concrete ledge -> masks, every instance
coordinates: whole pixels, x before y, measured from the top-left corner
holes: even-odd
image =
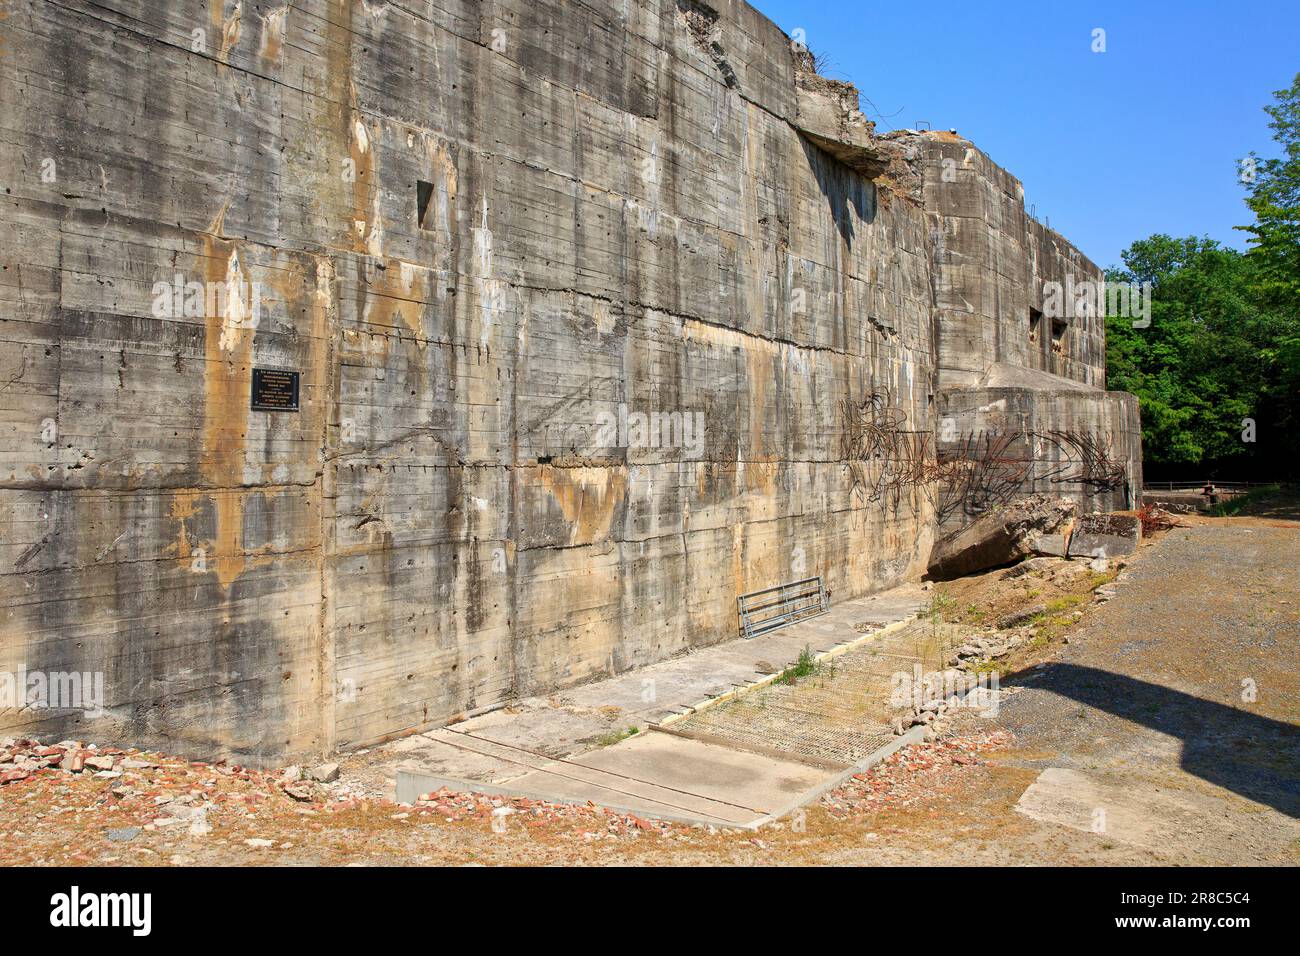
[[[874,136],[873,125],[858,108],[859,91],[850,84],[807,73],[799,73],[797,82],[795,128],[812,143],[867,179],[873,179],[889,169],[889,157]]]

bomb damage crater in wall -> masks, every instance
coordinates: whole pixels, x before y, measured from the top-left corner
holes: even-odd
[[[0,120],[6,127],[0,260],[0,673],[87,675],[96,706],[42,706],[22,695],[0,709],[0,729],[115,739],[256,765],[362,745],[440,725],[465,713],[629,669],[737,636],[738,595],[814,574],[842,601],[923,574],[933,546],[988,509],[1036,493],[1068,496],[1086,513],[1131,506],[1142,483],[1136,400],[1104,390],[1104,328],[1094,302],[1057,317],[1053,290],[1099,284],[1101,272],[1063,238],[1025,215],[1021,184],[956,133],[905,130],[877,137],[852,85],[819,77],[809,51],[743,2],[448,1],[429,15],[404,6],[306,0],[291,7],[155,5],[144,19],[131,3],[109,0],[84,10],[46,3],[14,7],[0,25]]]

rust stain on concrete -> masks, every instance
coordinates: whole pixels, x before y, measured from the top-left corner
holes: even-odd
[[[622,467],[555,467],[544,465],[538,467],[539,479],[555,503],[559,505],[569,528],[568,545],[589,544],[608,538],[618,506],[624,502],[627,489],[627,470]]]

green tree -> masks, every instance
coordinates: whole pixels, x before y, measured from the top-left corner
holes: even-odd
[[[1109,387],[1136,393],[1142,404],[1145,460],[1158,465],[1198,465],[1248,456],[1252,447],[1241,441],[1242,421],[1252,415],[1266,379],[1258,360],[1259,343],[1268,339],[1268,318],[1247,295],[1253,269],[1244,256],[1211,240],[1158,235],[1133,243],[1123,254],[1125,268],[1108,272],[1109,282],[1152,283],[1151,326],[1136,329],[1129,318],[1107,317]]]
[[[1261,160],[1252,153],[1240,176],[1250,192],[1246,201],[1255,216],[1254,224],[1236,227],[1250,234],[1250,252],[1260,267],[1260,294],[1279,306],[1294,307],[1300,303],[1300,74],[1296,75],[1291,88],[1275,92],[1276,103],[1263,107],[1272,120],[1269,125],[1282,151],[1282,156]]]
[[[1274,92],[1276,102],[1264,107],[1281,155],[1257,162],[1254,182],[1248,184],[1247,204],[1255,216],[1255,223],[1241,228],[1250,233],[1248,259],[1258,268],[1255,296],[1275,310],[1269,342],[1261,351],[1261,360],[1270,370],[1270,381],[1260,398],[1261,423],[1267,422],[1284,440],[1280,446],[1290,457],[1291,468],[1300,454],[1300,314],[1300,74],[1296,75],[1290,88]]]
[[[1108,270],[1109,282],[1152,283],[1152,321],[1148,328],[1134,328],[1130,319],[1107,316],[1108,386],[1133,392],[1141,399],[1145,460],[1155,467],[1220,469],[1226,476],[1292,477],[1300,457],[1300,74],[1290,89],[1276,92],[1276,103],[1265,107],[1281,156],[1242,163],[1242,179],[1248,188],[1247,206],[1254,214],[1254,224],[1238,227],[1251,234],[1248,253],[1238,253],[1206,238],[1155,235],[1135,242],[1122,254],[1125,267]],[[1255,421],[1256,443],[1242,441],[1243,419]]]

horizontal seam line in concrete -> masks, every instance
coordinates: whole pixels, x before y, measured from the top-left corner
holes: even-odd
[[[699,812],[660,799],[635,793],[604,784],[571,776],[541,767],[536,767],[521,760],[485,753],[447,741],[439,741],[449,746],[482,756],[486,756],[527,767],[530,771],[542,773],[588,786],[600,788],[615,793],[667,807],[690,814]],[[646,785],[659,789],[664,789],[697,798],[706,803],[720,804],[760,815],[768,812],[760,809],[745,807],[684,791],[678,791],[655,784]],[[453,778],[442,778],[435,775],[427,775],[437,779],[450,781],[472,791],[476,787],[484,786],[493,788],[503,795],[509,795],[512,791],[508,784],[477,784],[471,781],[464,781]],[[546,796],[533,791],[537,798],[551,802],[573,803],[577,805],[586,805],[578,801],[565,798]],[[416,771],[399,771],[399,776],[403,773],[415,776],[426,776]],[[624,807],[624,812],[636,814],[644,813]],[[512,792],[523,795],[525,791],[516,790]],[[599,804],[613,809],[611,804]],[[721,821],[720,817],[710,819]],[[589,799],[586,803],[595,803]]]
[[[456,792],[473,793],[510,798],[520,798],[565,805],[581,807],[593,805],[594,801],[560,797],[524,789],[512,788],[507,785],[487,784],[414,771],[398,770],[398,798],[401,802],[403,783],[423,780]],[[722,818],[694,814],[688,811],[684,814],[659,813],[651,814],[618,804],[606,803],[597,805],[609,810],[637,816],[651,816],[655,819],[689,825],[705,825],[715,827],[748,829],[748,825],[728,821]]]
[[[659,789],[699,798],[710,802],[732,807],[750,812],[761,813],[766,812],[758,808],[751,807],[728,801],[710,797],[690,791],[672,787],[608,770],[579,763],[565,758],[553,757],[515,745],[501,743],[485,737],[481,737],[462,731],[451,730],[450,732],[486,743],[514,750],[552,762],[581,768],[585,770],[589,770],[637,783],[642,783]],[[554,773],[543,767],[532,768],[543,772]],[[494,756],[489,753],[484,756]],[[589,783],[591,781],[579,781]],[[522,764],[522,761],[516,761]]]

